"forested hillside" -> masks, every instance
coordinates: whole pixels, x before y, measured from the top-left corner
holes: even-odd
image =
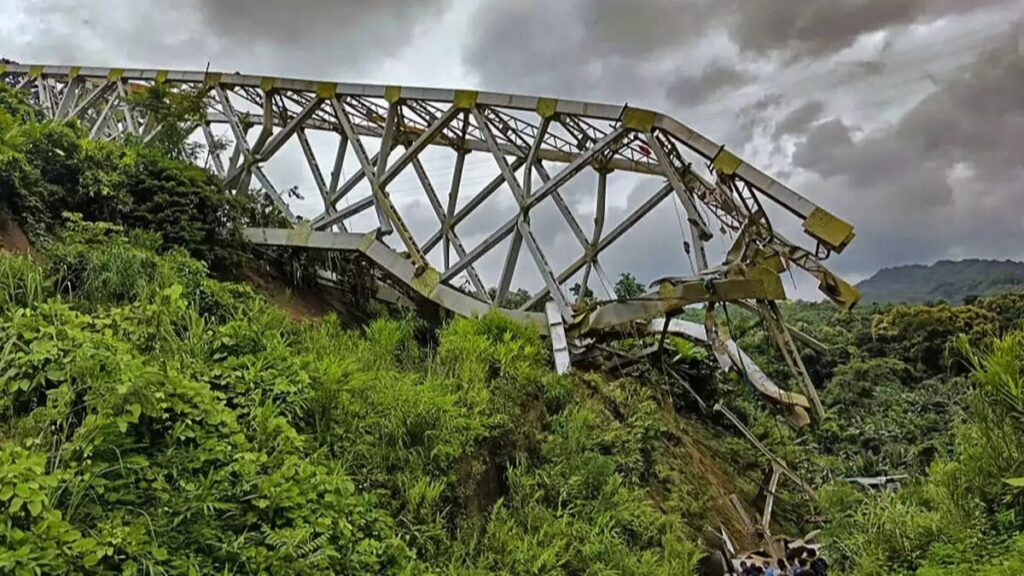
[[[864,303],[907,303],[918,304],[942,300],[953,303],[968,303],[980,297],[995,295],[1006,292],[1024,289],[1024,262],[968,259],[957,261],[940,261],[930,265],[909,265],[882,269],[871,277],[859,283],[856,287],[862,291]]]
[[[0,574],[313,574],[336,573],[687,574],[707,550],[707,530],[724,526],[746,547],[758,544],[741,515],[755,515],[764,505],[767,461],[720,413],[702,411],[687,387],[707,405],[726,405],[755,436],[817,490],[815,500],[785,481],[778,487],[773,533],[799,536],[821,526],[823,552],[836,574],[1018,574],[1024,566],[1024,293],[979,298],[970,305],[865,306],[849,314],[823,304],[785,305],[788,321],[826,345],[804,357],[829,413],[816,427],[797,430],[754,394],[741,375],[720,373],[707,349],[671,338],[664,354],[650,363],[593,362],[566,376],[554,375],[546,345],[533,331],[496,315],[432,324],[399,310],[373,306],[362,319],[327,316],[297,321],[243,280],[284,261],[295,279],[309,263],[297,255],[252,254],[238,227],[272,218],[262,204],[247,196],[224,195],[215,177],[186,162],[196,151],[171,138],[151,144],[90,142],[77,126],[40,123],[26,104],[0,87],[0,196],[6,216],[24,225],[34,245],[28,254],[0,253]],[[733,336],[779,384],[795,387],[757,318],[730,308],[726,322]],[[909,474],[898,493],[858,492],[844,477]],[[623,340],[619,352],[649,347],[654,341]]]

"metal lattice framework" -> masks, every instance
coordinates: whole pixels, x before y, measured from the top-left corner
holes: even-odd
[[[853,238],[853,227],[670,116],[639,108],[485,92],[324,82],[205,72],[0,64],[5,82],[25,91],[51,119],[78,119],[95,139],[133,137],[148,141],[162,130],[161,119],[132,104],[132,95],[155,85],[204,95],[205,119],[184,128],[209,145],[208,163],[233,193],[262,190],[294,227],[289,229],[250,229],[246,235],[256,243],[360,252],[381,267],[395,283],[459,314],[470,315],[506,306],[519,262],[530,262],[544,282],[519,309],[505,311],[545,330],[563,323],[574,338],[641,320],[671,316],[691,303],[741,302],[761,312],[794,371],[806,378],[792,339],[773,302],[786,297],[777,276],[782,270],[800,268],[815,277],[826,296],[847,308],[857,302],[858,292],[822,264],[829,253],[842,251]],[[679,244],[695,264],[695,273],[659,281],[653,293],[636,301],[583,305],[572,298],[566,284],[575,280],[587,295],[589,285],[611,283],[600,256],[628,231],[644,226],[653,210],[665,201],[678,202],[686,218],[686,236]],[[298,219],[290,196],[272,181],[266,167],[290,141],[297,141],[318,193],[323,210],[311,218]],[[605,226],[611,179],[624,176],[657,180],[657,190],[613,226]],[[559,256],[570,251],[579,255],[557,270],[549,264],[551,253],[538,241],[533,216],[544,205],[553,205],[571,234],[570,246],[558,245]],[[515,208],[472,247],[463,242],[461,228],[502,188],[512,194]],[[406,223],[424,203],[395,203],[392,188],[402,176],[414,179],[437,224],[432,234],[415,234]],[[769,220],[765,205],[775,205],[800,221],[815,247],[806,249],[780,235]],[[493,175],[475,191],[465,183],[464,170],[469,154],[480,154],[493,160]],[[704,245],[717,233],[729,235],[732,247],[721,265],[709,264]],[[314,133],[329,136],[334,148],[333,163],[325,173],[311,141]],[[500,252],[501,274],[489,287],[478,267],[483,257]],[[440,190],[426,165],[442,149],[451,166],[444,169],[447,186]],[[568,202],[563,193],[588,173],[591,179],[584,202]],[[575,207],[588,204],[592,222],[582,223]],[[557,314],[530,312],[549,300]],[[672,246],[651,247],[676,252]]]

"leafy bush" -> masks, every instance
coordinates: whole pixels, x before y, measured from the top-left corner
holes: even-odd
[[[898,306],[873,318],[872,334],[877,341],[887,347],[889,354],[929,374],[938,374],[944,372],[947,365],[946,354],[953,339],[959,335],[964,335],[973,343],[978,343],[998,334],[998,321],[994,314],[975,306],[951,306],[945,303],[932,306]]]
[[[169,156],[172,143],[159,140],[160,147],[143,146],[137,143],[95,142],[73,121],[63,123],[39,122],[35,115],[26,113],[20,106],[21,96],[0,85],[0,103],[14,103],[0,106],[0,196],[36,236],[61,227],[65,213],[77,213],[86,221],[102,221],[159,234],[168,245],[182,247],[220,274],[235,272],[245,259],[247,249],[240,233],[240,227],[246,214],[259,212],[256,208],[247,206],[248,196],[226,194],[217,177],[187,161],[187,155]]]

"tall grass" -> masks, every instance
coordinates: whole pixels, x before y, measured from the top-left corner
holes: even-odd
[[[46,296],[48,291],[41,271],[38,266],[27,257],[15,255],[0,251],[0,313],[5,313],[17,308],[30,307],[42,301]]]

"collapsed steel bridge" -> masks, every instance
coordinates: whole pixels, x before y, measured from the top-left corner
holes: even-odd
[[[163,90],[200,95],[205,111],[201,118],[178,128],[207,144],[206,165],[223,179],[229,193],[263,193],[292,226],[284,229],[246,229],[247,238],[257,244],[359,253],[380,268],[392,286],[460,315],[471,316],[497,309],[550,335],[559,369],[567,368],[572,351],[596,338],[624,330],[671,331],[710,343],[723,367],[743,370],[765,397],[790,409],[799,420],[823,411],[793,338],[807,340],[784,324],[776,302],[786,298],[779,274],[798,268],[814,277],[825,296],[847,309],[858,301],[858,291],[826,268],[825,258],[844,249],[854,237],[852,226],[743,160],[730,151],[669,116],[641,108],[488,92],[326,82],[211,72],[0,64],[2,81],[24,91],[51,120],[78,120],[93,139],[134,138],[148,142],[166,128],[163,117],[135,104],[135,97],[157,86]],[[612,284],[601,255],[627,232],[646,225],[655,209],[668,201],[682,208],[679,245],[649,247],[673,256],[683,250],[694,269],[653,283],[649,295],[629,300],[587,298],[591,286]],[[760,314],[803,391],[780,390],[755,368],[718,325],[712,310],[724,303],[736,303]],[[267,167],[296,141],[320,199],[316,215],[296,217],[295,198],[274,182]],[[616,178],[651,179],[654,192],[613,225],[605,225]],[[470,247],[459,234],[501,189],[514,200],[510,214],[493,223],[483,239]],[[550,249],[537,239],[536,213],[552,205],[569,232],[570,242]],[[533,265],[543,284],[515,309],[507,306],[520,262]],[[808,249],[785,238],[769,218],[769,212],[799,220],[813,247]],[[471,153],[491,159],[493,175],[472,191],[463,173]],[[396,202],[392,186],[411,170],[421,202]],[[710,264],[704,245],[718,233],[731,243],[722,263]],[[707,309],[704,325],[669,320],[694,303]],[[482,259],[498,254],[501,273],[490,285],[478,268]],[[431,234],[415,234],[406,222],[426,212],[437,222]],[[316,152],[327,137],[334,156],[326,172]],[[566,199],[567,188],[578,190],[584,178],[584,201]],[[446,186],[439,187],[436,167],[439,157],[450,163],[442,170]],[[576,254],[558,269],[550,264],[553,255]],[[580,223],[579,206],[585,206],[591,222]],[[576,299],[567,286],[576,282]]]

